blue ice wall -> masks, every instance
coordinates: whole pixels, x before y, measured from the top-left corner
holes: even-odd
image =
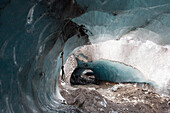
[[[69,0],[64,1],[60,0],[55,1],[51,0],[0,0],[0,112],[5,113],[13,112],[20,113],[29,112],[27,113],[38,112],[40,113],[45,112],[53,112],[64,111],[66,112],[75,111],[74,107],[61,104],[58,98],[62,98],[58,90],[57,82],[61,66],[61,62],[58,56],[64,48],[65,53],[64,60],[71,54],[72,50],[79,46],[86,44],[87,40],[83,38],[79,38],[75,36],[69,39],[65,39],[61,36],[57,36],[62,32],[64,24],[63,20],[71,19],[78,24],[83,24],[94,34],[90,38],[91,42],[97,42],[98,35],[105,34],[111,35],[111,38],[118,37],[118,38],[131,31],[141,27],[152,31],[162,36],[162,44],[169,44],[169,22],[170,0],[113,0],[77,0],[77,2],[81,8],[87,9],[82,16],[72,19],[77,13],[72,4],[75,4]],[[56,8],[51,15],[47,14],[52,7]],[[45,4],[54,4],[49,7]],[[113,15],[116,10],[117,16]],[[99,41],[107,40],[106,38]],[[83,13],[82,10],[78,11]]]
[[[86,62],[88,63],[79,60],[78,58],[77,61],[77,65],[76,69],[81,69],[75,72],[76,77],[77,76],[80,76],[82,74],[83,70],[89,69],[93,71],[94,75],[97,80],[102,80],[112,82],[118,83],[129,82],[150,83],[151,83],[151,85],[154,85],[154,83],[152,84],[152,82],[146,79],[142,73],[137,69],[129,65],[119,62],[112,61],[106,60],[99,60],[91,62]]]
[[[144,40],[150,40],[163,45],[170,44],[170,35],[168,31],[170,30],[169,23],[168,19],[169,21],[170,1],[168,0],[162,0],[164,1],[157,0],[153,1],[139,0],[125,0],[120,2],[119,0],[112,0],[96,1],[90,0],[86,2],[82,0],[78,0],[78,3],[83,7],[87,7],[87,13],[86,13],[79,17],[73,19],[74,22],[85,25],[87,29],[91,31],[93,35],[89,33],[91,42],[95,43],[99,41],[102,41],[112,39],[118,39],[122,36],[132,31],[138,30],[138,28],[142,28],[160,35],[161,39],[158,40],[153,38],[147,39]],[[98,36],[99,37],[106,37],[103,39],[99,40]],[[108,37],[108,39],[105,38]]]
[[[16,0],[9,0],[1,1],[0,2],[0,113],[8,113],[13,112],[20,113],[29,112],[27,113],[40,112],[48,112],[69,111],[75,109],[74,107],[69,107],[65,105],[61,105],[58,100],[62,98],[56,86],[59,73],[58,69],[60,70],[61,66],[59,61],[57,61],[57,57],[64,47],[64,42],[61,36],[59,38],[59,34],[62,30],[62,26],[64,25],[64,21],[61,19],[57,19],[61,16],[63,19],[68,13],[63,15],[56,13],[53,15],[49,15],[48,12],[49,8],[46,4],[46,1],[20,0],[14,1]],[[73,49],[81,44],[84,44],[82,39],[78,45],[74,45],[71,49]],[[62,1],[58,7],[58,11],[62,9]],[[71,51],[69,48],[65,55],[69,56],[68,55]]]
[[[143,8],[158,7],[162,5],[168,5],[170,1],[168,0],[153,0],[155,1],[149,0],[151,1],[145,0],[85,0],[87,1],[81,0],[77,0],[77,2],[80,6],[85,7],[87,7],[87,11],[94,10],[98,10],[106,12],[110,12],[122,10],[122,11],[126,10],[130,10],[138,8]]]

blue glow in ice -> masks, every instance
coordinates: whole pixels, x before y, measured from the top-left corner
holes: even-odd
[[[138,82],[147,83],[151,83],[151,82],[147,80],[139,70],[129,65],[127,65],[123,63],[119,62],[115,62],[107,60],[99,60],[91,62],[86,62],[88,63],[79,60],[79,59],[75,58],[77,59],[77,64],[78,64],[76,68],[80,68],[80,71],[77,71],[77,74],[75,75],[79,76],[81,75],[83,71],[81,70],[84,69],[84,70],[88,69],[92,70],[96,79],[101,80],[112,82]]]

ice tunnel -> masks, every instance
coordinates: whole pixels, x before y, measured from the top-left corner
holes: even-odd
[[[80,48],[84,47],[84,45],[92,49],[85,54],[91,53],[91,60],[97,61],[95,60],[106,59],[121,62],[132,66],[140,70],[148,81],[153,81],[158,86],[157,91],[161,94],[170,95],[169,85],[170,86],[170,23],[170,0],[87,0],[9,0],[1,0],[0,3],[0,113],[38,113],[71,112],[83,112],[82,110],[74,106],[66,104],[65,100],[61,95],[59,91],[58,80],[62,64],[65,63],[68,58]],[[63,51],[63,63],[60,56]]]

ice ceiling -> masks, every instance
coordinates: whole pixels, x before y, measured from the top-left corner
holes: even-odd
[[[57,112],[61,111],[70,112],[79,110],[73,107],[61,104],[62,97],[59,92],[57,82],[62,63],[60,57],[61,52],[64,51],[64,63],[76,48],[85,45],[94,44],[92,45],[99,44],[97,49],[94,53],[95,58],[106,58],[112,60],[120,61],[134,66],[141,70],[150,79],[157,82],[165,93],[167,91],[170,79],[169,75],[170,71],[170,46],[170,0],[88,0],[68,0],[64,1],[60,0],[17,0],[1,0],[0,3],[0,112],[29,112]],[[88,32],[89,37],[78,37],[79,32],[77,26],[80,25],[84,25]]]

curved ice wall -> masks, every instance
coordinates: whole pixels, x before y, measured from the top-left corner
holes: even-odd
[[[170,6],[169,2],[165,1],[155,1],[154,3],[150,2],[147,4],[143,4],[147,2],[142,0],[136,1],[129,0],[128,2],[123,2],[131,5],[125,6],[118,1],[113,1],[107,1],[99,2],[95,1],[94,5],[93,5],[80,1],[81,4],[88,5],[88,12],[78,17],[73,19],[73,21],[80,25],[83,24],[90,31],[89,35],[89,39],[94,45],[91,46],[94,50],[93,60],[100,59],[108,59],[114,61],[119,61],[133,66],[140,70],[148,80],[154,81],[158,85],[157,89],[160,93],[169,94],[170,76],[170,64],[169,66],[170,58],[170,35],[169,33],[170,29],[170,25],[168,20],[170,17]],[[116,4],[120,6],[116,9],[115,7],[107,8],[110,4]],[[93,10],[99,8],[99,10],[95,11]],[[160,4],[155,6],[158,2]]]
[[[127,1],[127,0],[85,0],[68,0],[64,1],[60,0],[20,0],[16,1],[12,0],[1,0],[0,3],[0,112],[29,112],[50,112],[65,111],[69,112],[79,110],[73,107],[62,104],[61,103],[62,98],[58,90],[57,81],[61,65],[60,54],[63,49],[64,53],[64,62],[75,48],[85,44],[89,44],[89,40],[93,43],[104,41],[110,39],[119,39],[131,31],[141,30],[137,28],[144,28],[142,34],[147,32],[153,34],[155,37],[142,37],[136,38],[142,40],[150,40],[158,44],[167,45],[170,43],[169,36],[170,23],[169,22],[170,0],[154,0],[150,1],[146,0],[140,0],[136,1],[132,0]],[[79,38],[76,36],[77,32],[75,23],[80,24],[84,24],[87,29],[91,31],[89,39],[86,38]],[[73,18],[74,23],[68,21]],[[81,17],[80,15],[84,13]]]

